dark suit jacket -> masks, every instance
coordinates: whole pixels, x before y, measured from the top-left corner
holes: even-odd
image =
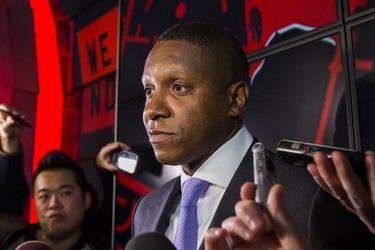
[[[280,183],[285,187],[286,201],[288,208],[296,222],[309,238],[316,249],[353,249],[366,249],[366,244],[372,245],[371,249],[375,249],[374,237],[370,234],[364,225],[354,216],[337,203],[335,199],[318,187],[311,176],[305,168],[289,165],[283,162],[275,155],[270,152],[269,159],[272,163],[274,167],[273,171],[275,182]],[[157,231],[165,233],[169,222],[169,217],[175,210],[179,202],[181,194],[180,187],[180,178],[176,177],[164,185],[145,196],[139,200],[134,213],[132,227],[133,236],[151,231]],[[236,202],[240,200],[240,188],[243,183],[247,181],[253,181],[253,161],[251,147],[247,153],[241,163],[230,183],[216,211],[212,221],[209,227],[220,227],[223,220],[234,215],[234,207]],[[204,249],[203,243],[199,249]]]
[[[26,178],[24,173],[23,166],[23,155],[24,154],[20,153],[15,155],[10,156],[6,156],[0,155],[0,213],[19,215],[22,215],[24,208],[25,208],[29,198],[29,190]]]

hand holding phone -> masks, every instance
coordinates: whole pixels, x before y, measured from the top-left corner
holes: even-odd
[[[329,159],[331,156],[332,151],[339,151],[345,154],[352,165],[354,172],[361,178],[365,185],[367,185],[366,170],[364,164],[364,153],[353,150],[344,148],[329,146],[297,141],[282,139],[279,143],[276,151],[282,160],[288,163],[296,166],[305,167],[309,164],[314,162],[313,156],[315,152],[319,151],[325,153]]]
[[[138,155],[132,152],[125,150],[121,150],[113,155],[113,157],[112,161],[115,166],[123,171],[124,171],[131,174],[135,172],[138,164]]]

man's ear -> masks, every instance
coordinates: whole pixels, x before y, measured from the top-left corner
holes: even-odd
[[[84,206],[85,210],[88,210],[90,208],[92,201],[91,193],[88,190],[86,193],[85,191],[84,198]]]
[[[232,117],[239,117],[244,112],[247,102],[249,94],[249,83],[244,81],[240,81],[238,82],[232,83],[229,87],[229,116]]]

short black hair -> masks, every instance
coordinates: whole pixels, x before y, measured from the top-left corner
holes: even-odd
[[[76,183],[77,183],[81,190],[83,195],[88,191],[90,191],[89,184],[85,175],[83,171],[79,165],[72,159],[70,157],[59,150],[51,150],[44,155],[38,162],[38,166],[33,176],[32,181],[32,196],[34,193],[34,187],[35,181],[38,175],[43,172],[46,171],[71,170],[74,174],[74,179]]]
[[[240,42],[231,34],[223,28],[214,24],[194,22],[190,22],[186,23],[180,23],[174,25],[162,33],[156,42],[156,43],[164,41],[181,41],[190,43],[201,47],[207,58],[213,60],[221,66],[229,70],[229,81],[234,82],[243,80],[249,82],[249,68],[246,56]],[[223,70],[222,68],[217,70],[219,71]]]

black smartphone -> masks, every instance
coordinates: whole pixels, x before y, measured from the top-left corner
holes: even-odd
[[[280,157],[284,161],[290,164],[302,167],[306,167],[307,165],[314,162],[313,157],[314,153],[318,151],[325,153],[330,159],[332,151],[339,151],[345,154],[348,158],[352,165],[354,170],[361,179],[367,183],[366,174],[366,170],[364,164],[364,154],[361,152],[349,149],[337,147],[315,144],[313,143],[303,142],[283,139],[280,140],[276,150],[276,152]]]

